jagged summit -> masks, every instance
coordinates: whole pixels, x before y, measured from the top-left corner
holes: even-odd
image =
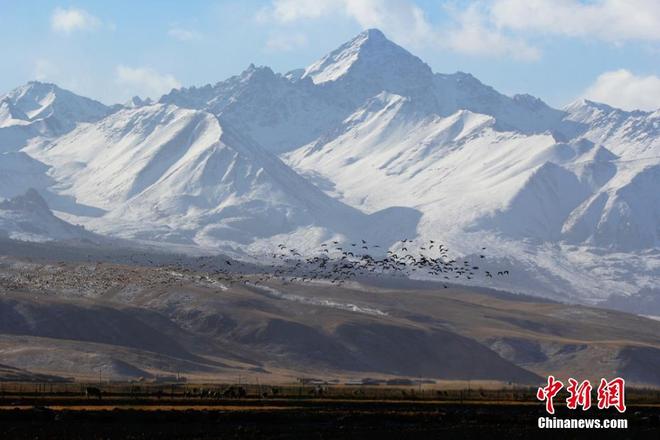
[[[48,205],[38,192],[33,188],[29,188],[25,194],[17,196],[3,203],[3,207],[10,207],[26,209],[41,210],[49,210]]]
[[[386,37],[383,32],[376,28],[371,28],[365,30],[359,34],[358,38],[363,38],[364,40],[379,41],[383,41],[390,42]]]
[[[56,141],[45,150],[31,150],[41,161],[54,167],[56,179],[67,186],[67,193],[80,203],[103,210],[105,218],[101,221],[105,230],[126,238],[137,238],[217,247],[222,242],[249,244],[258,239],[267,239],[273,235],[294,233],[300,228],[311,227],[330,232],[336,230],[356,235],[374,227],[360,211],[329,197],[275,157],[234,129],[222,125],[218,118],[205,111],[180,108],[174,105],[156,104],[133,109],[123,109],[106,118],[99,124],[81,126]]]
[[[31,241],[72,240],[95,240],[101,238],[95,234],[88,232],[83,228],[66,222],[54,216],[48,205],[41,195],[34,188],[30,188],[23,194],[0,202],[0,237],[5,237],[22,240]]]
[[[423,239],[438,236],[465,253],[485,240],[505,258],[521,259],[551,275],[542,289],[543,279],[515,280],[515,289],[533,286],[533,292],[553,290],[558,284],[579,296],[583,290],[597,296],[608,289],[632,293],[654,274],[648,270],[631,267],[624,257],[615,271],[608,261],[619,258],[611,250],[646,251],[660,243],[657,209],[660,112],[627,112],[584,100],[559,111],[530,94],[506,96],[468,73],[435,74],[427,64],[373,28],[361,33],[308,67],[279,74],[268,67],[251,64],[243,72],[215,84],[171,90],[154,105],[137,97],[110,110],[51,84],[32,82],[0,97],[0,197],[13,197],[34,186],[64,218],[85,224],[94,230],[129,238],[237,249],[267,249],[273,240],[300,240],[311,246],[333,235],[372,234],[381,241],[389,227],[400,228],[398,235]],[[574,266],[584,249],[569,258],[560,248],[565,245],[596,246],[603,255],[598,271],[587,264]],[[593,273],[613,273],[598,279]]]
[[[18,87],[4,96],[2,100],[9,102],[18,109],[26,116],[28,120],[33,120],[43,116],[47,116],[46,112],[50,110],[53,103],[58,95],[65,91],[52,83],[44,83],[37,81],[31,81]]]
[[[580,98],[565,106],[562,110],[572,114],[580,112],[598,112],[610,114],[616,113],[631,116],[651,116],[655,114],[657,116],[660,111],[660,107],[655,112],[651,111],[637,110],[626,110],[603,103],[594,101],[586,98]]]
[[[251,63],[244,71],[216,84],[209,84],[199,87],[192,86],[188,88],[173,89],[167,94],[162,96],[159,101],[161,103],[174,104],[181,107],[208,110],[215,114],[221,113],[226,105],[236,101],[237,96],[246,91],[253,95],[268,94],[268,88],[275,88],[290,81],[266,66],[257,66]]]
[[[63,134],[71,130],[80,122],[94,122],[111,113],[112,109],[94,100],[77,95],[54,84],[35,81],[31,81],[5,94],[0,96],[0,151],[16,151],[23,147],[32,139],[36,137],[52,138]]]
[[[141,107],[147,105],[151,105],[153,104],[153,100],[151,98],[147,97],[146,99],[142,99],[142,98],[138,96],[134,96],[128,100],[124,105],[124,107],[131,108],[136,108]]]
[[[517,94],[513,96],[513,101],[521,103],[531,108],[544,108],[548,107],[546,103],[541,99],[532,95],[528,94]]]
[[[342,45],[319,60],[307,67],[301,77],[310,77],[317,84],[329,81],[334,81],[346,73],[357,59],[362,46],[366,44],[369,39],[369,31],[365,31],[350,41]]]
[[[316,84],[337,80],[349,72],[355,63],[361,62],[365,59],[380,57],[385,57],[384,61],[396,60],[397,57],[404,59],[415,59],[418,63],[425,64],[419,59],[386,38],[382,32],[376,29],[370,29],[361,33],[350,41],[342,45],[305,69],[304,77],[311,77]]]
[[[624,111],[603,103],[596,102],[585,98],[578,98],[578,99],[565,106],[564,109],[565,111],[570,113],[584,109],[597,110],[608,112],[615,111]]]
[[[251,64],[239,75],[240,78],[247,79],[251,78],[255,76],[264,76],[266,77],[275,76],[275,74],[271,68],[267,66],[258,66],[253,63],[249,63]]]
[[[62,116],[77,116],[77,120],[84,121],[95,120],[107,114],[108,108],[99,102],[77,95],[54,84],[35,81],[31,81],[0,97],[0,100],[7,100],[28,117],[32,121],[55,116],[61,119]]]
[[[571,135],[576,136],[582,136],[596,143],[605,145],[614,153],[624,159],[632,159],[651,158],[660,156],[660,111],[652,112],[639,110],[627,111],[586,99],[579,99],[563,108],[567,114],[566,119],[580,127]]]
[[[370,28],[306,68],[302,78],[311,78],[315,84],[350,90],[351,94],[358,93],[357,98],[362,99],[374,96],[382,91],[386,91],[399,94],[403,96],[414,96],[431,83],[433,75],[431,68],[420,59],[393,42],[387,39],[381,31]]]

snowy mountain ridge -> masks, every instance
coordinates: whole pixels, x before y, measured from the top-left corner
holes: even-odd
[[[91,99],[79,96],[67,90],[62,89],[54,84],[32,81],[0,96],[0,152],[16,150],[25,146],[30,140],[38,137],[51,138],[61,135],[71,130],[79,123],[94,122],[109,114],[112,110],[106,106]]]
[[[331,198],[291,170],[276,157],[234,131],[225,129],[214,116],[207,112],[180,108],[173,105],[155,104],[121,110],[95,124],[83,125],[45,146],[35,146],[25,150],[52,168],[51,176],[58,182],[57,192],[87,206],[92,206],[103,211],[101,216],[89,218],[85,221],[91,228],[116,236],[214,247],[225,245],[248,245],[256,240],[299,231],[303,228],[318,228],[317,233],[327,237],[339,231],[348,236],[368,233],[369,228],[383,232],[377,225],[383,223]]]
[[[95,240],[99,237],[80,226],[70,224],[53,215],[46,202],[35,189],[29,189],[23,194],[0,202],[0,238],[8,238],[17,240],[36,241],[49,241],[54,239],[67,241],[74,240]]]
[[[14,197],[34,186],[61,218],[100,233],[132,239],[198,246],[207,250],[230,249],[254,255],[267,254],[283,241],[305,253],[314,253],[322,241],[365,238],[381,244],[383,253],[399,238],[417,238],[411,249],[432,238],[445,242],[458,254],[468,255],[486,246],[495,263],[515,265],[515,275],[495,287],[556,297],[595,302],[613,294],[632,295],[660,284],[660,112],[628,112],[583,100],[559,110],[530,95],[507,97],[467,73],[441,74],[376,30],[368,30],[306,68],[283,74],[252,65],[243,73],[212,85],[172,90],[156,103],[134,98],[126,105],[109,108],[48,84],[31,83],[0,97],[0,182],[7,182],[0,197]]]

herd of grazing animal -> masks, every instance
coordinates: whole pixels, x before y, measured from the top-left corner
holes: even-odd
[[[203,389],[194,388],[185,392],[183,397],[190,398],[198,398],[202,399],[206,398],[210,399],[229,398],[244,398],[247,396],[247,392],[245,388],[241,386],[233,386],[233,385],[223,390],[217,389],[209,389],[201,388]]]
[[[216,388],[197,388],[187,389],[183,394],[183,398],[196,399],[208,399],[243,398],[247,397],[247,391],[245,387],[241,386],[231,385],[224,389]],[[95,398],[101,400],[103,396],[102,390],[97,387],[85,387],[85,395],[88,399]],[[261,397],[278,396],[278,390],[275,386],[271,388],[264,390]],[[158,389],[148,394],[149,397],[155,397],[159,400],[167,394],[162,389]],[[130,395],[135,395],[133,388]]]

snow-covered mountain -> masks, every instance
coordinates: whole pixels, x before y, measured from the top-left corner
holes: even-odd
[[[5,153],[0,153],[0,200],[15,197],[24,193],[27,189],[32,188],[41,191],[45,191],[56,182],[47,175],[49,167],[23,152],[7,152]]]
[[[2,96],[0,100],[9,102],[19,111],[31,121],[46,120],[56,122],[62,127],[66,127],[75,122],[91,122],[99,119],[107,114],[107,107],[96,101],[76,95],[69,91],[60,88],[54,84],[33,81]]]
[[[614,108],[607,105],[582,99],[575,102],[565,108],[567,115],[564,120],[576,123],[573,128],[578,131],[571,134],[575,136],[582,136],[598,144],[607,145],[609,149],[623,159],[656,158],[660,155],[660,108],[654,112],[636,111],[629,112]]]
[[[329,99],[335,99],[337,103],[346,107],[353,107],[384,91],[412,97],[420,102],[429,99],[429,105],[437,105],[434,98],[426,93],[434,80],[433,73],[430,67],[417,57],[390,41],[378,30],[372,29],[364,32],[308,67],[300,79],[310,78],[320,91],[326,93]]]
[[[293,82],[285,76],[273,72],[270,68],[251,65],[242,74],[230,78],[213,86],[175,90],[159,99],[161,103],[173,104],[181,107],[205,110],[217,116],[221,121],[230,123],[236,130],[253,139],[269,151],[279,153],[314,140],[342,120],[346,113],[346,109],[340,107],[317,92],[311,80]]]
[[[273,72],[270,68],[250,66],[243,73],[216,84],[175,90],[161,98],[161,102],[189,108],[206,110],[227,121],[270,151],[278,154],[290,151],[330,133],[366,101],[383,92],[409,97],[426,113],[447,116],[464,109],[493,116],[499,126],[516,129],[526,133],[541,132],[555,127],[564,116],[564,112],[550,108],[539,99],[526,95],[520,95],[510,98],[481,83],[471,75],[459,72],[451,75],[434,74],[429,66],[417,57],[389,40],[379,30],[372,29],[364,32],[303,70],[282,75]]]
[[[64,90],[53,84],[32,81],[0,97],[0,152],[13,150],[23,147],[29,139],[39,136],[54,137],[68,132],[81,122],[94,122],[109,114],[111,110],[104,105],[91,99],[79,96],[69,91]]]
[[[0,153],[0,181],[11,182],[0,197],[19,195],[31,181],[61,217],[105,234],[169,243],[185,243],[212,249],[229,248],[254,254],[265,253],[282,240],[305,252],[331,237],[342,239],[368,237],[388,246],[399,237],[418,237],[412,248],[431,238],[445,242],[457,253],[467,255],[487,246],[493,264],[511,264],[513,275],[495,287],[591,302],[615,294],[630,295],[660,285],[660,112],[627,112],[584,100],[559,110],[530,95],[505,96],[466,73],[440,74],[376,30],[368,30],[305,68],[279,75],[267,67],[250,66],[243,73],[212,85],[174,90],[154,104],[137,99],[110,109],[47,84],[31,83],[0,98]],[[23,129],[37,134],[38,141],[14,141]],[[44,122],[63,129],[33,130]]]
[[[402,209],[370,216],[329,197],[297,174],[274,156],[233,130],[226,128],[210,113],[163,104],[120,110],[95,124],[83,125],[45,146],[39,145],[26,149],[30,154],[52,167],[51,177],[57,182],[53,189],[60,195],[69,196],[78,203],[102,210],[102,215],[86,219],[89,225],[100,231],[124,237],[202,245],[209,247],[240,244],[246,246],[258,240],[286,234],[306,234],[319,236],[313,243],[339,232],[347,236],[365,235],[396,238],[388,229],[399,231],[408,223],[408,232],[414,232],[415,218]]]
[[[7,238],[30,241],[71,240],[93,240],[99,237],[87,231],[83,227],[70,224],[53,215],[46,202],[35,189],[29,189],[26,193],[0,202],[0,238]]]
[[[123,106],[123,107],[130,108],[136,108],[144,106],[153,104],[153,101],[149,98],[143,99],[138,96],[134,96],[128,100]]]

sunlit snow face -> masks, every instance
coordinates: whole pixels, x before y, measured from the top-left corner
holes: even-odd
[[[529,95],[505,96],[466,73],[440,74],[377,31],[364,32],[302,71],[282,75],[267,67],[251,66],[240,74],[210,86],[175,89],[154,103],[140,98],[112,108],[45,83],[29,83],[0,99],[0,170],[4,170],[0,197],[14,197],[33,187],[46,197],[58,217],[100,233],[173,245],[266,252],[279,237],[300,241],[302,252],[312,252],[328,236],[377,238],[385,249],[405,236],[425,238],[440,235],[460,252],[469,253],[487,240],[497,244],[502,258],[510,257],[544,275],[534,281],[529,268],[507,288],[525,288],[544,281],[544,292],[556,293],[555,283],[563,290],[586,289],[593,297],[613,288],[632,294],[656,269],[633,267],[634,254],[654,248],[657,237],[657,113],[626,112],[583,99],[560,111]],[[598,265],[624,267],[622,277],[588,269],[600,251],[609,259],[597,259]],[[35,229],[51,231],[45,224]]]

